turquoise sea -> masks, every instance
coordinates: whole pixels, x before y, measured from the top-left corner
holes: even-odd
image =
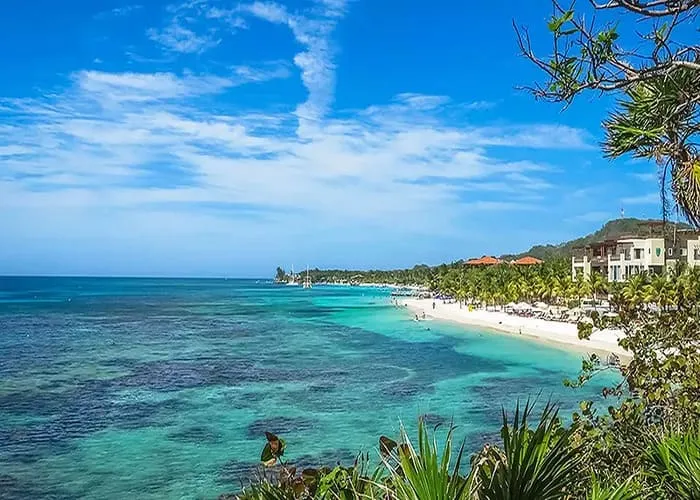
[[[540,399],[553,398],[569,414],[581,399],[595,397],[603,382],[577,391],[563,387],[562,378],[577,375],[582,355],[514,337],[431,321],[415,322],[408,311],[392,307],[387,290],[323,286],[307,290],[252,280],[61,278],[0,278],[0,498],[105,499],[215,498],[219,494],[237,490],[259,458],[266,429],[287,439],[287,459],[303,464],[350,463],[357,452],[373,450],[380,434],[397,435],[401,422],[413,429],[420,414],[433,423],[455,421],[457,437],[466,437],[470,450],[497,440],[502,404],[511,409],[516,399],[541,394]]]

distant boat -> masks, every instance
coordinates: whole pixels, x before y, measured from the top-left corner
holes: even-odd
[[[302,286],[306,289],[311,288],[312,288],[312,284],[309,275],[309,270],[307,265],[307,267],[306,276]]]
[[[296,280],[296,275],[294,274],[294,270],[292,265],[292,270],[287,282],[287,286],[298,286],[298,284]]]

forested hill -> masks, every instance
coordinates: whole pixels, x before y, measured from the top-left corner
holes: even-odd
[[[661,236],[664,231],[672,231],[674,227],[681,229],[692,229],[686,224],[676,224],[668,222],[664,227],[662,220],[644,220],[629,218],[609,221],[599,230],[591,234],[556,245],[537,245],[523,253],[500,256],[504,260],[509,261],[527,255],[544,260],[547,266],[553,265],[568,268],[573,248],[601,240],[637,236],[641,237],[650,236]],[[309,270],[309,277],[312,282],[372,283],[413,284],[425,284],[436,274],[452,267],[461,267],[464,261],[471,257],[479,257],[475,255],[465,255],[462,260],[451,263],[433,267],[425,265],[417,265],[411,269],[395,270],[327,270],[313,269]],[[277,282],[287,282],[291,278],[300,283],[306,273],[290,277],[284,269],[278,268],[276,278]]]
[[[609,221],[598,231],[582,237],[555,245],[551,244],[541,245],[535,245],[524,253],[504,255],[500,258],[509,260],[528,255],[547,261],[559,258],[570,258],[573,248],[586,245],[593,242],[630,236],[662,236],[664,229],[663,221],[651,219],[644,220],[633,218],[624,218]],[[673,230],[674,226],[680,229],[692,229],[688,224],[667,222],[665,226],[666,231]]]

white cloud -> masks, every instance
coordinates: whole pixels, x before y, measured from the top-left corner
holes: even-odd
[[[658,182],[659,178],[658,174],[656,173],[649,172],[647,173],[635,173],[629,174],[633,177],[643,182]]]
[[[221,41],[210,34],[198,34],[191,30],[181,25],[179,20],[176,17],[171,23],[162,30],[150,29],[147,32],[148,37],[152,40],[160,44],[168,50],[180,53],[200,53],[218,45]]]
[[[521,147],[520,127],[498,129],[450,124],[432,116],[434,97],[413,94],[403,108],[406,115],[424,114],[423,121],[404,118],[396,102],[407,102],[405,94],[384,107],[393,113],[392,122],[368,122],[364,111],[341,119],[325,117],[318,133],[310,140],[290,127],[296,115],[259,113],[215,114],[196,107],[191,99],[207,93],[225,92],[234,84],[228,78],[194,75],[81,72],[74,78],[75,86],[60,95],[8,104],[9,109],[24,116],[27,126],[13,132],[4,152],[15,154],[4,165],[9,176],[31,173],[31,178],[0,182],[0,199],[9,206],[37,209],[42,206],[149,210],[153,205],[216,204],[252,207],[273,214],[277,222],[300,214],[321,224],[362,224],[367,227],[393,228],[397,218],[410,218],[436,232],[447,231],[460,216],[478,211],[537,209],[536,194],[552,187],[542,176],[550,167],[527,161],[503,161],[489,153],[488,144]],[[261,78],[260,73],[240,67],[235,76],[255,81]],[[509,192],[508,201],[481,198],[484,193]],[[24,151],[36,152],[29,158],[20,156]],[[543,139],[536,140],[542,148],[547,142]],[[379,105],[373,111],[381,115]]]
[[[450,98],[446,96],[438,96],[424,95],[413,93],[402,93],[395,96],[395,101],[405,104],[410,107],[415,109],[424,110],[435,109],[449,102]]]
[[[300,69],[302,81],[308,92],[307,100],[297,106],[296,113],[299,120],[298,134],[309,138],[318,132],[318,123],[327,113],[333,101],[335,81],[334,49],[330,39],[338,18],[344,11],[346,2],[338,0],[326,0],[319,3],[322,8],[319,17],[313,18],[290,14],[284,6],[271,2],[257,2],[240,6],[241,11],[275,24],[286,24],[291,30],[296,41],[306,49],[294,56],[294,63]]]
[[[267,63],[256,67],[244,65],[234,67],[233,70],[235,75],[246,82],[259,82],[281,78],[286,78],[290,76],[289,66],[283,61],[271,61]]]
[[[468,110],[483,110],[490,109],[494,108],[498,103],[491,101],[480,100],[464,104],[463,107]]]
[[[127,5],[114,8],[108,11],[104,11],[99,13],[94,17],[97,19],[102,19],[110,17],[125,17],[143,8],[143,6],[135,4],[133,5]]]
[[[23,146],[13,145],[7,146],[0,146],[0,157],[6,157],[22,155],[27,155],[32,153],[32,150],[28,148]]]
[[[654,192],[643,195],[623,198],[622,203],[626,205],[644,205],[661,204],[661,198],[659,192]]]
[[[128,6],[119,7],[112,9],[111,13],[116,16],[125,16],[132,13],[133,12],[142,8],[142,6],[140,5],[126,5]]]
[[[207,94],[216,94],[233,87],[248,83],[288,77],[289,73],[285,64],[278,61],[272,61],[258,66],[239,66],[232,68],[232,75],[224,76],[187,74],[180,76],[170,73],[113,73],[98,71],[81,71],[74,75],[79,91],[84,92],[86,97],[98,101],[103,105],[128,101],[137,102],[160,101],[185,98]]]
[[[332,31],[348,4],[337,0],[317,0],[311,10],[294,14],[279,4],[258,2],[227,11],[214,9],[204,1],[196,0],[169,9],[171,17],[194,35],[164,40],[168,30],[152,33],[156,40],[179,52],[202,50],[197,30],[187,20],[195,14],[231,24],[241,15],[253,30],[255,18],[287,27],[300,47],[294,59],[308,95],[298,104],[269,99],[262,106],[251,100],[234,99],[237,86],[290,76],[291,62],[278,60],[234,65],[219,73],[77,71],[64,89],[38,98],[0,99],[0,109],[13,125],[0,125],[0,152],[3,168],[0,178],[0,207],[45,226],[73,221],[77,231],[86,238],[134,229],[144,239],[161,231],[192,235],[221,234],[232,239],[275,233],[275,227],[320,234],[337,229],[336,234],[407,234],[452,235],[476,212],[537,210],[543,206],[541,194],[553,191],[552,166],[528,160],[529,149],[589,149],[591,139],[582,130],[544,123],[477,126],[465,110],[486,108],[486,104],[453,102],[449,97],[403,92],[387,102],[353,110],[333,110],[335,69]],[[0,221],[0,233],[14,221]],[[109,223],[99,216],[109,214]]]

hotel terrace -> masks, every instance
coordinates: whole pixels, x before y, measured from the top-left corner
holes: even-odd
[[[700,266],[700,233],[692,230],[675,230],[671,235],[664,236],[660,226],[654,233],[647,236],[633,235],[593,243],[573,249],[572,264],[572,275],[575,279],[579,275],[589,277],[593,271],[606,276],[609,281],[625,281],[630,277],[643,272],[658,274],[681,263],[691,266]]]

